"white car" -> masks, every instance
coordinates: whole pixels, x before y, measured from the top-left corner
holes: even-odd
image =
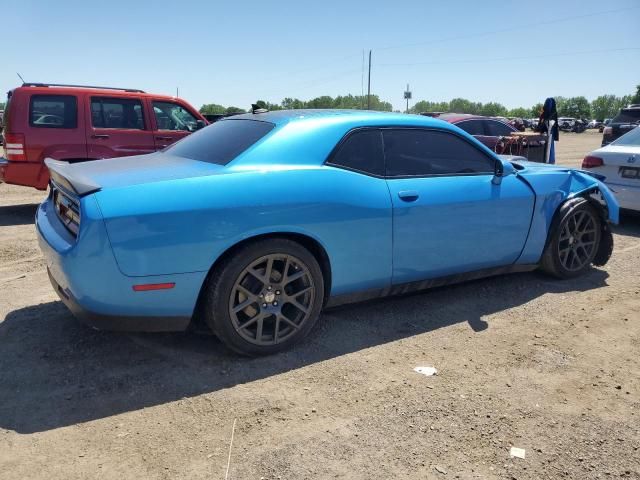
[[[640,127],[636,127],[606,146],[593,151],[583,159],[582,168],[601,175],[605,177],[603,181],[614,193],[619,203],[621,208],[640,211]]]

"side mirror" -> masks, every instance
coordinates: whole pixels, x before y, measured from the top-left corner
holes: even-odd
[[[195,130],[199,130],[205,127],[206,125],[206,123],[202,120],[196,120],[196,126]]]
[[[510,162],[506,160],[498,159],[495,165],[494,175],[492,181],[493,185],[500,185],[503,177],[509,176],[515,172],[515,168]]]

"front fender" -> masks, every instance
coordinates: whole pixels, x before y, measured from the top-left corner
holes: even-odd
[[[600,208],[604,221],[616,224],[619,222],[619,205],[610,189],[601,181],[587,173],[572,169],[552,167],[546,168],[541,166],[520,172],[520,177],[530,184],[536,195],[536,200],[529,237],[518,263],[530,264],[538,262],[543,252],[554,217],[560,205],[569,199],[582,196],[597,204]]]

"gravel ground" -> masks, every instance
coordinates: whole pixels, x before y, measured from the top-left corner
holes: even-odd
[[[228,353],[214,337],[191,334],[119,334],[94,331],[77,322],[57,299],[48,282],[37,246],[32,219],[42,192],[0,184],[0,479],[132,478],[225,479],[232,429],[235,423],[228,479],[402,478],[441,479],[543,479],[640,478],[640,216],[627,215],[615,230],[615,252],[609,264],[575,281],[556,281],[537,273],[497,277],[413,295],[345,307],[326,312],[312,336],[292,351],[262,359],[244,359]],[[562,135],[558,162],[578,166],[585,153],[599,145],[600,134]],[[412,369],[424,365],[436,366],[439,375],[426,378]],[[526,450],[526,458],[509,458],[512,445]]]

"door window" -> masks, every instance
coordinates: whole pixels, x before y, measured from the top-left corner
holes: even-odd
[[[508,126],[501,122],[493,120],[486,120],[487,129],[490,136],[510,136],[514,130]]]
[[[190,112],[180,105],[172,102],[163,102],[153,101],[153,108],[158,130],[183,131],[194,132],[197,128],[197,119]]]
[[[338,147],[335,153],[329,161],[330,164],[347,168],[348,169],[378,175],[384,175],[384,160],[381,134],[379,130],[367,129],[369,130],[360,130],[350,133],[346,139]]]
[[[75,96],[61,95],[32,95],[30,102],[29,124],[33,127],[44,128],[58,128],[71,129],[77,127],[77,100]]]
[[[454,124],[463,130],[471,135],[480,136],[485,135],[484,125],[481,120],[468,120]]]
[[[495,160],[490,157],[468,142],[455,134],[436,130],[406,129],[390,129],[383,132],[387,176],[422,176],[468,174],[486,174],[493,173],[495,168]]]
[[[142,103],[138,99],[93,97],[91,100],[91,110],[92,124],[94,128],[127,129],[145,130],[145,127],[142,107]]]

